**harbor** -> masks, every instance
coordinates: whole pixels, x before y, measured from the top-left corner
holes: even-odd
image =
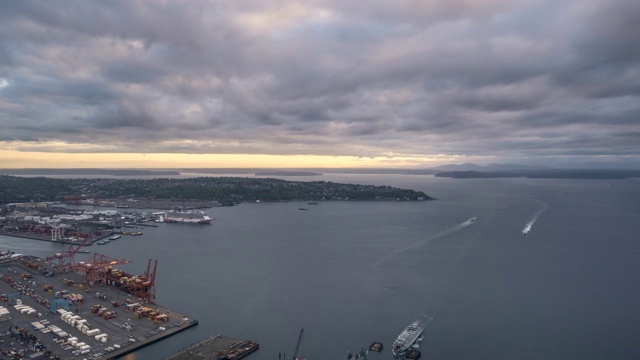
[[[211,226],[153,223],[156,227],[144,227],[142,236],[124,236],[103,246],[86,247],[114,258],[126,257],[132,264],[113,266],[134,273],[143,273],[149,257],[159,260],[156,291],[159,304],[198,321],[198,325],[128,354],[138,360],[159,360],[217,333],[258,342],[261,348],[242,360],[277,359],[280,352],[292,356],[300,328],[306,328],[299,354],[308,359],[342,359],[377,340],[385,345],[381,352],[369,351],[368,360],[392,359],[393,342],[404,329],[423,313],[437,318],[426,328],[419,348],[421,359],[456,358],[519,358],[533,340],[541,354],[554,359],[568,356],[634,358],[635,343],[615,341],[603,335],[594,347],[581,335],[562,344],[553,341],[548,329],[576,325],[566,321],[566,314],[584,320],[583,326],[628,317],[638,297],[623,297],[617,285],[633,282],[640,265],[627,256],[634,240],[633,226],[637,221],[622,210],[613,211],[610,205],[621,198],[610,198],[610,190],[625,193],[628,207],[636,208],[637,182],[621,181],[613,188],[592,182],[575,187],[578,191],[567,206],[557,210],[557,194],[571,187],[563,181],[545,180],[533,187],[530,180],[509,180],[510,186],[492,179],[469,182],[430,177],[422,186],[414,177],[402,176],[394,184],[430,190],[441,198],[438,202],[336,202],[247,203],[240,206],[215,208],[208,211],[216,219]],[[0,248],[45,258],[69,246],[0,235]],[[616,286],[607,281],[598,282],[600,291],[586,297],[573,291],[584,277],[567,271],[567,265],[600,280],[598,269],[608,268]],[[537,199],[551,205],[526,237],[521,234],[522,227],[542,208],[540,203],[523,198]],[[605,223],[580,222],[596,213],[612,211]],[[516,330],[523,323],[538,326],[524,336]],[[618,334],[628,334],[612,324],[600,330]],[[541,269],[537,260],[551,254],[557,254]],[[395,177],[378,176],[372,183],[390,183]],[[543,237],[558,233],[564,241],[544,241]],[[332,181],[365,179],[365,177],[326,177]],[[480,219],[471,226],[458,227],[476,215]],[[615,294],[617,306],[601,308]],[[607,232],[613,226],[622,232],[612,239]],[[464,194],[465,201],[449,200],[451,195]],[[88,301],[98,301],[93,293],[82,293]],[[506,286],[518,288],[522,293],[504,292]],[[12,288],[1,292],[11,295],[19,292]],[[116,309],[120,320],[128,312]],[[4,336],[7,345],[18,338]],[[606,258],[590,256],[597,250]],[[28,328],[37,318],[21,324]],[[17,310],[0,301],[13,314]],[[579,289],[587,291],[590,287],[583,283]],[[583,200],[592,197],[599,205]],[[89,257],[76,255],[77,262]],[[555,293],[543,292],[551,286]]]
[[[199,324],[197,320],[157,304],[149,287],[141,291],[141,287],[118,287],[109,285],[113,276],[107,276],[107,282],[95,282],[93,287],[87,284],[88,277],[69,270],[62,270],[55,258],[48,260],[16,254],[3,254],[0,266],[0,297],[5,302],[0,304],[6,311],[0,310],[0,333],[5,334],[3,352],[10,355],[17,354],[32,358],[74,359],[97,358],[110,359],[119,357],[171,336]],[[146,280],[150,280],[152,275],[147,269],[146,275],[151,275]]]

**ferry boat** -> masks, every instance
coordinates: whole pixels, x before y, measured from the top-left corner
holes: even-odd
[[[423,319],[418,319],[405,328],[399,335],[393,344],[392,351],[395,356],[399,356],[405,353],[418,339],[423,332],[426,324]]]
[[[169,223],[189,223],[206,224],[210,224],[213,219],[205,212],[201,211],[189,210],[174,210],[166,213],[164,217],[164,222]]]

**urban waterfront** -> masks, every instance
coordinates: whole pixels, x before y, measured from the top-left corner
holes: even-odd
[[[395,186],[423,191],[439,200],[426,202],[350,201],[320,202],[316,205],[296,202],[250,204],[209,209],[209,214],[216,219],[212,225],[164,224],[144,229],[144,236],[128,237],[90,249],[109,256],[134,260],[121,268],[140,274],[150,257],[159,261],[156,282],[158,303],[199,320],[198,326],[125,357],[129,359],[157,359],[170,356],[174,351],[216,334],[257,341],[261,348],[248,359],[277,359],[280,352],[292,356],[300,327],[305,329],[300,354],[311,360],[341,359],[376,340],[385,343],[384,352],[370,354],[370,359],[389,359],[391,344],[400,331],[423,313],[433,318],[420,349],[427,359],[474,359],[639,358],[640,348],[635,338],[640,331],[640,291],[635,284],[640,272],[638,226],[640,222],[640,183],[637,179],[619,180],[452,179],[429,176],[373,175],[330,175],[297,180],[321,180]],[[4,236],[0,238],[0,249],[45,256],[62,249],[61,245]],[[521,231],[531,223],[531,231],[525,236]],[[467,221],[476,215],[480,219],[473,224]]]

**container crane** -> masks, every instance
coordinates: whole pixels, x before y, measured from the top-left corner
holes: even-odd
[[[48,257],[45,257],[47,261],[58,259],[58,270],[63,270],[67,268],[71,268],[75,267],[75,261],[74,257],[77,252],[88,242],[93,238],[87,237],[79,246],[75,247],[72,245],[68,246],[70,247],[64,251]]]
[[[62,232],[61,225],[59,221],[50,221],[46,223],[49,224],[52,228],[52,235],[51,240],[55,242],[56,241],[62,240]]]
[[[93,286],[96,284],[107,284],[107,274],[112,266],[122,264],[127,264],[132,261],[125,259],[114,259],[98,253],[94,253],[91,262],[81,262],[73,269],[83,274],[83,282],[89,286]]]
[[[139,299],[155,304],[155,279],[157,268],[157,259],[154,263],[153,271],[151,273],[151,260],[149,258],[146,271],[141,275],[137,275],[130,278],[127,283],[123,286],[124,290],[130,293]]]

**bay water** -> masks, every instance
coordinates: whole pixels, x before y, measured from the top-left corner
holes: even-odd
[[[144,228],[142,237],[124,237],[94,250],[111,257],[131,259],[133,263],[119,267],[128,272],[143,273],[149,259],[158,260],[156,291],[158,303],[198,320],[200,325],[128,355],[125,359],[160,359],[209,336],[220,334],[260,342],[260,349],[248,359],[278,359],[280,354],[292,357],[300,329],[305,328],[299,355],[311,360],[346,359],[348,351],[355,352],[377,340],[385,345],[383,353],[370,353],[369,359],[391,359],[391,345],[399,333],[422,314],[432,318],[419,347],[425,359],[640,359],[640,285],[640,180],[500,179],[454,179],[407,175],[328,175],[285,179],[306,181],[315,180],[394,186],[424,191],[439,200],[414,202],[354,201],[258,203],[208,209],[215,221],[211,225],[167,224]],[[45,257],[63,248],[57,244],[0,236],[0,249]],[[529,225],[530,233],[521,233]]]

